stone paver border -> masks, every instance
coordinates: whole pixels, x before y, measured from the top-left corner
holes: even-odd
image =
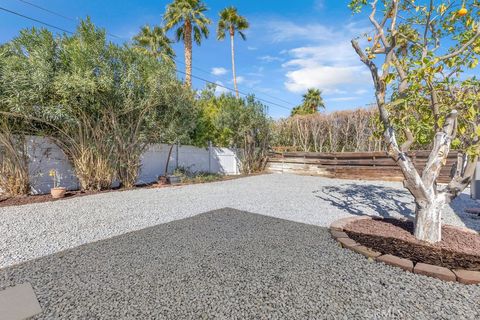
[[[436,278],[445,281],[455,281],[464,284],[480,284],[480,271],[475,271],[455,269],[450,269],[434,265],[419,263],[415,263],[410,260],[388,254],[384,254],[362,245],[349,237],[345,230],[346,225],[354,221],[374,218],[369,216],[361,216],[357,217],[352,217],[344,218],[334,221],[330,227],[330,232],[333,238],[340,243],[342,247],[363,255],[369,259],[380,262],[403,269],[405,271]],[[466,229],[455,227],[457,229],[464,231],[470,231],[470,229]],[[375,219],[381,219],[381,217],[375,217]]]

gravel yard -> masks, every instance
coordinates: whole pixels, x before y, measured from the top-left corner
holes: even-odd
[[[114,192],[53,202],[0,208],[0,268],[37,258],[81,245],[168,222],[189,217],[212,210],[228,207],[297,222],[326,227],[334,220],[351,215],[378,215],[398,217],[410,215],[413,208],[410,195],[403,189],[400,183],[339,180],[304,176],[274,174],[249,177],[222,182],[158,189],[141,189],[130,191]],[[471,200],[466,193],[446,210],[444,217],[445,223],[469,227],[480,231],[480,219],[463,212],[464,207],[478,206],[478,202]]]
[[[280,319],[478,319],[480,315],[480,287],[463,285],[406,273],[399,269],[370,262],[362,256],[338,247],[325,228],[229,209],[221,209],[82,246],[5,269],[0,270],[0,288],[27,281],[31,282],[44,312],[36,319]]]

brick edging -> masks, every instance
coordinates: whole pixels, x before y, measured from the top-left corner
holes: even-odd
[[[380,262],[403,269],[405,271],[436,278],[445,281],[458,282],[464,284],[480,284],[480,271],[475,271],[456,269],[451,269],[434,265],[419,263],[415,263],[408,259],[401,258],[390,254],[384,254],[362,245],[349,237],[345,230],[346,225],[357,220],[372,219],[370,216],[360,216],[344,218],[334,221],[330,226],[330,232],[333,238],[343,247],[363,255],[369,259]],[[472,230],[458,227],[453,228],[464,231],[470,231]]]

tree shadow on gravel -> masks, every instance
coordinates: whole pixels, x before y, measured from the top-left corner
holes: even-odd
[[[411,219],[415,215],[411,209],[412,202],[409,198],[410,194],[406,191],[374,185],[343,184],[338,186],[326,186],[321,189],[313,192],[317,198],[321,199],[328,202],[332,205],[353,215],[360,216],[375,213],[385,218],[399,218],[399,215]]]

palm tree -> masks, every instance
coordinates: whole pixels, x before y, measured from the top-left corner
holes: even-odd
[[[183,40],[185,48],[184,53],[185,54],[186,74],[185,82],[190,88],[191,84],[192,64],[192,36],[193,34],[193,39],[199,46],[201,43],[202,37],[208,38],[209,32],[208,26],[212,22],[203,13],[208,9],[201,0],[175,0],[168,5],[164,16],[166,31],[178,26],[175,32],[177,41]]]
[[[171,46],[172,42],[167,36],[165,30],[159,26],[155,26],[152,28],[148,25],[144,25],[141,29],[139,33],[133,38],[134,42],[134,46],[140,51],[150,55],[171,65],[175,65],[174,62],[175,53]]]
[[[303,96],[303,100],[302,104],[292,109],[291,116],[300,115],[306,115],[313,114],[317,113],[319,108],[325,109],[325,105],[322,96],[321,97],[322,92],[318,89],[310,88]]]
[[[317,89],[312,88],[308,89],[306,94],[303,95],[303,106],[305,109],[311,111],[308,113],[314,113],[318,112],[318,108],[320,108],[325,109],[325,105],[322,96],[321,97],[322,92],[318,89]]]
[[[246,35],[242,32],[250,27],[247,19],[239,15],[235,7],[231,6],[224,9],[220,12],[220,19],[218,23],[217,30],[217,40],[224,40],[227,32],[229,33],[231,42],[231,47],[232,69],[233,76],[234,86],[236,93],[238,99],[239,95],[237,84],[235,66],[235,60],[234,41],[235,31],[239,34],[243,40],[246,40]]]

